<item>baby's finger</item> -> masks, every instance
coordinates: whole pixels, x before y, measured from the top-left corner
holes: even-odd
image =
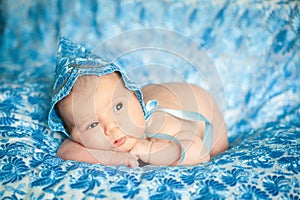
[[[135,154],[131,154],[131,155],[133,158],[134,159],[138,160],[139,159],[137,155]]]
[[[129,160],[128,167],[133,168],[135,168],[139,166],[139,164],[137,160]]]

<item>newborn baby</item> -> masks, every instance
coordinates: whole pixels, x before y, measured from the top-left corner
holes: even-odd
[[[115,165],[124,164],[130,167],[138,167],[138,160],[154,165],[192,165],[211,160],[210,157],[227,149],[228,144],[226,127],[222,115],[210,94],[198,86],[185,83],[150,84],[139,89],[120,68],[113,64],[105,62],[99,58],[91,55],[86,49],[62,37],[58,55],[59,60],[57,66],[57,79],[54,86],[55,92],[52,99],[52,104],[49,115],[49,127],[53,130],[63,132],[69,136],[58,149],[57,155],[63,159],[94,163],[101,163],[107,165]]]

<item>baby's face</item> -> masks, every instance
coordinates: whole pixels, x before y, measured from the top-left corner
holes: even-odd
[[[89,80],[79,80],[83,82],[76,87],[77,81],[71,93],[63,100],[58,105],[59,111],[67,129],[73,140],[89,148],[97,149],[123,151],[129,151],[135,144],[137,139],[141,138],[145,130],[145,122],[142,108],[134,92],[127,89],[118,73],[113,73],[100,77],[93,77],[93,81]]]

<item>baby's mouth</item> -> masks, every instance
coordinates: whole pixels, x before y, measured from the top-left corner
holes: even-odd
[[[114,143],[113,143],[115,147],[118,147],[123,145],[126,141],[126,136],[124,136],[114,141]]]

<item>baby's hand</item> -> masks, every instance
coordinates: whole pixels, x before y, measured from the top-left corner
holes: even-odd
[[[130,153],[137,156],[142,160],[145,162],[148,162],[149,156],[149,149],[150,141],[149,141],[145,139],[139,139],[133,148],[131,149]]]
[[[115,152],[115,154],[111,157],[110,162],[109,160],[110,165],[119,165],[123,164],[127,166],[132,168],[140,166],[139,165],[138,161],[138,157],[128,152]]]
[[[97,149],[89,149],[78,143],[68,139],[67,138],[59,148],[57,152],[57,156],[65,160],[76,160],[82,162],[86,162],[94,164],[100,163],[106,165],[118,165],[123,164],[129,167],[138,167],[139,164],[137,160],[138,160],[137,156],[133,155],[128,152],[120,152],[112,151]]]

